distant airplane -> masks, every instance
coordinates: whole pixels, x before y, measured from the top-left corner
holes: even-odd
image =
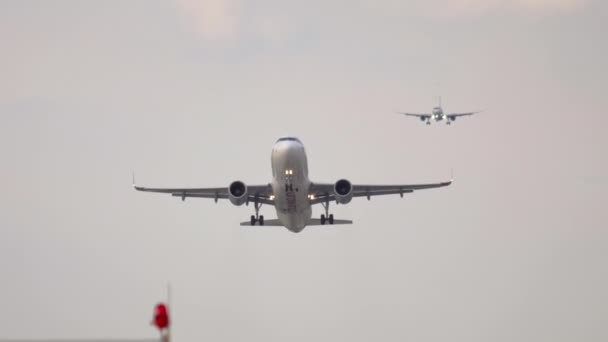
[[[422,122],[426,121],[426,124],[429,125],[431,124],[431,119],[437,122],[444,120],[446,120],[446,124],[450,125],[452,121],[455,121],[457,117],[469,116],[480,112],[478,111],[474,112],[456,113],[452,113],[446,114],[443,110],[441,104],[441,97],[439,97],[439,102],[438,106],[433,108],[431,113],[424,113],[420,114],[416,113],[398,112],[399,114],[403,114],[409,116],[419,117]]]
[[[299,139],[292,137],[284,137],[277,140],[272,149],[271,164],[273,179],[269,184],[247,186],[243,181],[234,181],[228,187],[208,188],[148,188],[135,185],[135,179],[132,184],[136,190],[141,191],[167,193],[185,200],[186,197],[208,198],[214,199],[217,204],[218,199],[229,199],[231,203],[238,206],[252,202],[254,206],[255,214],[250,217],[250,221],[241,223],[242,226],[253,226],[257,224],[271,226],[283,226],[293,232],[300,232],[307,226],[313,225],[336,224],[352,224],[350,220],[335,220],[333,214],[329,214],[329,205],[333,200],[338,204],[348,204],[353,197],[365,197],[369,200],[372,196],[398,194],[410,193],[416,190],[449,186],[453,181],[425,184],[385,185],[356,185],[345,179],[341,179],[334,183],[314,183],[309,181],[307,159],[304,147]],[[275,207],[278,219],[264,220],[264,216],[259,215],[259,209],[264,203]],[[326,212],[317,219],[312,219],[312,212],[311,205],[322,204]]]

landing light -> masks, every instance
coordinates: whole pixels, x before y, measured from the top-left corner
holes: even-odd
[[[269,199],[272,200],[274,200],[275,196],[274,195],[270,195]]]

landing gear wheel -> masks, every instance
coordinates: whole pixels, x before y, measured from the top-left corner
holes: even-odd
[[[329,224],[332,225],[334,224],[334,218],[333,214],[330,214],[329,217]]]
[[[263,215],[259,215],[259,209],[261,208],[262,204],[263,203],[259,203],[258,199],[256,196],[254,203],[254,205],[255,215],[251,215],[250,220],[251,226],[255,226],[256,222],[260,225],[264,225],[264,219]]]
[[[325,215],[322,214],[320,218],[321,225],[325,225],[326,219]]]

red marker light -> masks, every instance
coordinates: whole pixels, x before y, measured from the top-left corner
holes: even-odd
[[[167,308],[165,304],[159,303],[161,304],[157,304],[154,310],[154,317],[152,323],[154,325],[160,330],[162,330],[168,328],[169,324],[169,317]]]

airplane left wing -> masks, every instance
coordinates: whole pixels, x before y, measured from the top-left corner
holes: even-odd
[[[352,197],[367,197],[369,199],[373,196],[397,194],[403,195],[405,193],[410,193],[419,190],[443,187],[448,186],[452,183],[452,180],[444,182],[420,184],[388,185],[362,185],[352,184]],[[311,198],[311,204],[324,203],[328,201],[333,201],[336,199],[334,191],[334,183],[313,183],[310,190]]]
[[[186,197],[199,198],[206,198],[213,199],[217,202],[220,199],[229,199],[229,192],[228,187],[206,188],[153,188],[138,186],[133,184],[135,190],[139,191],[148,192],[166,193],[176,197],[181,197],[184,201]],[[260,185],[247,186],[247,201],[255,202],[256,200],[260,203],[274,205],[274,199],[271,199],[272,193],[272,188],[270,184]]]
[[[481,112],[479,111],[475,111],[475,112],[457,113],[452,113],[445,115],[448,117],[454,117],[469,116]]]

